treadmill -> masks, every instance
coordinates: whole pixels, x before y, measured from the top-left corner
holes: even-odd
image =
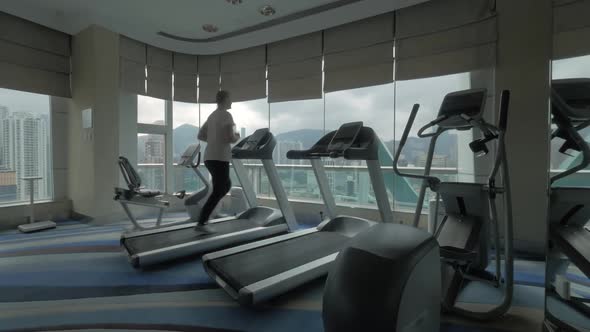
[[[346,216],[336,216],[336,205],[329,188],[328,180],[322,162],[321,157],[337,158],[341,157],[347,160],[366,160],[371,181],[375,194],[382,222],[392,222],[393,218],[378,158],[378,149],[381,141],[371,128],[363,126],[362,121],[342,125],[339,130],[328,133],[307,151],[289,151],[286,156],[290,159],[305,159],[310,160],[324,201],[328,219],[320,223],[317,227],[203,255],[204,267],[211,277],[231,296],[243,305],[255,304],[283,293],[319,277],[326,275],[339,252],[347,245],[352,237],[376,224],[376,222],[356,217]]]
[[[296,221],[272,158],[273,151],[276,145],[276,141],[272,133],[267,128],[256,130],[253,134],[245,138],[232,148],[232,165],[244,191],[248,208],[238,215],[209,221],[205,227],[206,233],[195,230],[196,222],[150,230],[146,230],[122,235],[121,244],[128,254],[131,264],[136,268],[163,262],[179,258],[202,253],[286,233],[297,228]],[[257,159],[261,160],[278,203],[280,210],[270,207],[258,206],[257,198],[241,159]]]
[[[567,177],[587,168],[590,164],[590,145],[581,132],[590,126],[590,79],[565,79],[552,81],[551,103],[552,122],[558,126],[552,133],[551,138],[560,138],[565,140],[558,152],[567,154],[570,150],[580,152],[573,165],[569,165],[567,169],[551,177],[550,181],[549,240],[547,252],[545,327],[554,330],[581,330],[590,329],[590,301],[587,296],[587,290],[590,286],[590,188],[581,186],[582,177],[571,181]],[[576,276],[569,273],[572,265],[582,273]],[[558,179],[563,181],[556,186]],[[581,293],[578,289],[585,289]]]

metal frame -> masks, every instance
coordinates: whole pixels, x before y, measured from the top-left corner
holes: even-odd
[[[389,223],[393,222],[393,215],[386,189],[384,180],[383,175],[380,164],[378,160],[368,160],[366,161],[371,182],[374,192],[381,218],[383,222]]]
[[[277,202],[285,220],[290,230],[296,230],[298,225],[295,218],[295,215],[288,201],[288,198],[281,181],[276,167],[272,159],[263,159],[262,162],[268,177],[271,186],[275,195]]]
[[[246,199],[247,208],[253,208],[258,206],[258,203],[256,194],[254,191],[252,182],[249,179],[246,168],[244,166],[241,160],[236,159],[232,159],[232,164],[236,175],[240,183]]]
[[[337,216],[335,199],[334,198],[329,187],[329,183],[322,160],[318,158],[316,159],[309,159],[316,178],[322,199],[324,203],[326,210],[328,219],[332,219]]]
[[[504,276],[505,284],[502,301],[497,305],[486,311],[472,311],[452,305],[445,308],[450,311],[472,319],[487,320],[496,318],[506,313],[511,305],[514,281],[513,274],[513,226],[511,192],[509,170],[505,146],[505,136],[510,95],[509,91],[505,90],[501,95],[499,123],[497,127],[487,123],[481,118],[472,118],[466,114],[460,114],[461,119],[466,123],[460,129],[478,128],[483,132],[485,138],[489,137],[497,139],[497,151],[493,168],[488,177],[488,184],[482,187],[487,193],[488,202],[490,210],[489,222],[494,226],[494,240],[496,247],[496,271],[495,280],[489,281],[497,287],[501,286],[500,281],[502,277],[500,258],[500,248],[504,248]],[[419,179],[423,181],[417,206],[414,223],[417,227],[427,187],[437,193],[441,182],[439,178],[430,175],[431,163],[435,144],[437,139],[443,132],[456,128],[452,126],[438,126],[449,117],[441,116],[422,127],[418,133],[418,137],[431,139],[424,175],[409,174],[401,172],[397,166],[398,161],[420,106],[416,103],[413,107],[394,160],[394,172],[400,176]],[[504,242],[501,246],[496,198],[497,194],[503,194],[504,210]],[[496,176],[501,172],[503,183],[503,187],[496,186]],[[483,89],[473,89],[453,93],[448,95],[455,96],[461,93],[469,93]],[[476,281],[485,281],[480,278],[463,275],[465,279]],[[423,132],[438,125],[434,132],[426,134]],[[438,212],[438,194],[437,196],[435,214]]]
[[[570,223],[559,225],[565,221],[569,221],[569,218],[563,219],[570,211],[574,211],[576,205],[581,206],[586,188],[571,187],[559,189],[551,186],[557,181],[566,177],[582,171],[590,164],[590,145],[579,132],[590,124],[589,117],[579,117],[579,113],[587,113],[587,108],[581,112],[574,107],[570,107],[552,86],[551,93],[551,107],[552,121],[557,125],[558,129],[552,133],[551,138],[560,137],[570,142],[571,147],[579,150],[582,156],[581,162],[574,166],[550,177],[550,185],[549,189],[550,201],[548,208],[548,232],[550,245],[547,250],[545,316],[544,326],[547,330],[560,331],[578,330],[583,327],[575,326],[572,321],[566,321],[565,317],[557,317],[549,309],[549,301],[553,301],[557,304],[568,308],[576,315],[588,317],[588,307],[571,291],[571,284],[579,284],[589,286],[577,281],[569,280],[565,274],[569,264],[577,265],[588,276],[588,269],[581,266],[587,262],[582,252],[576,252],[576,248],[565,239],[561,237],[559,230],[566,226],[572,233],[579,229],[586,235],[583,226],[585,220],[583,212],[576,213],[579,216],[569,215],[575,219]],[[559,84],[560,82],[590,84],[590,79],[572,79],[570,80],[559,80],[551,85]],[[559,213],[554,204],[562,204],[569,201],[572,209],[567,209]],[[582,312],[582,307],[586,312]]]

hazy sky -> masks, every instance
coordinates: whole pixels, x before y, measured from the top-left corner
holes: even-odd
[[[45,114],[49,114],[49,103],[50,101],[48,96],[13,90],[4,89],[0,88],[0,106],[7,106],[11,112],[15,112],[22,111],[30,113]]]

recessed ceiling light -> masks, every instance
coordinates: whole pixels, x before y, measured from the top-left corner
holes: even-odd
[[[240,4],[242,3],[242,0],[227,0],[225,1],[233,5]]]
[[[218,27],[212,24],[204,24],[202,27],[203,30],[210,33],[214,33],[218,31]]]
[[[265,16],[271,16],[275,14],[276,12],[276,11],[272,6],[268,5],[263,5],[259,10],[260,13]]]

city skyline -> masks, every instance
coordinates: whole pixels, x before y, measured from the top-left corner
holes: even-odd
[[[53,180],[51,175],[50,118],[48,113],[11,110],[7,105],[0,105],[0,174],[2,174],[0,184],[0,201],[26,201],[29,196],[29,183],[21,178],[26,177],[42,177],[35,184],[35,196],[39,199],[46,199],[51,198],[53,187]]]

